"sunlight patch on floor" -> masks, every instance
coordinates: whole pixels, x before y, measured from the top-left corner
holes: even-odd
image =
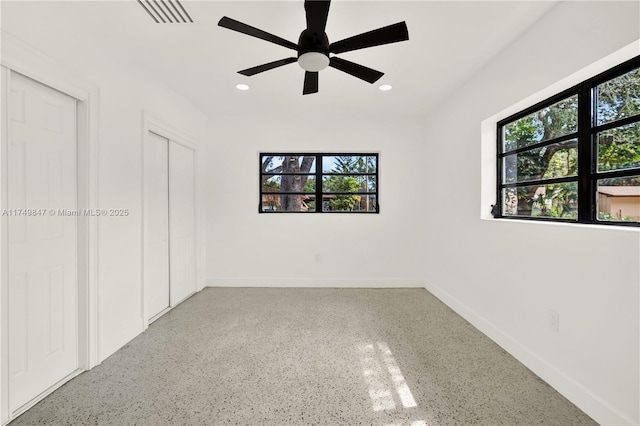
[[[391,390],[387,384],[384,370],[376,355],[376,351],[373,344],[365,345],[359,347],[360,353],[360,359],[363,369],[363,375],[368,388],[368,393],[372,403],[372,407],[374,411],[392,410],[396,407]]]
[[[388,346],[385,342],[378,342],[377,345],[379,350],[382,355],[384,363],[386,366],[401,402],[404,408],[412,408],[417,406],[414,398],[399,367],[398,366],[392,353]]]
[[[383,426],[428,426],[428,424],[423,420],[419,420],[409,423],[397,423],[387,424]]]
[[[417,404],[388,344],[384,342],[376,342],[376,344],[366,344],[358,347],[365,382],[368,388],[368,393],[371,400],[373,411],[388,411],[396,409],[396,401],[405,408],[415,408]],[[424,420],[417,420],[410,423],[395,423],[384,426],[428,426]]]

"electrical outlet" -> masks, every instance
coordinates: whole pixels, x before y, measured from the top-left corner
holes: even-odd
[[[553,310],[549,310],[549,327],[552,331],[557,332],[559,331],[559,313]]]

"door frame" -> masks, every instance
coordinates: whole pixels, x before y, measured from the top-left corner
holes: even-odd
[[[142,209],[141,222],[142,236],[141,247],[142,257],[141,280],[141,295],[142,329],[146,330],[152,322],[201,289],[199,282],[200,254],[201,241],[200,234],[199,206],[200,202],[198,179],[199,174],[198,165],[198,150],[193,138],[174,128],[165,120],[155,116],[147,111],[143,111],[142,141],[141,145],[142,187]],[[173,142],[193,150],[194,154],[194,192],[195,196],[194,205],[195,211],[194,224],[196,236],[194,244],[196,289],[184,299],[176,301],[169,297],[169,307],[152,318],[148,318],[148,313],[145,296],[146,291],[145,272],[146,266],[145,257],[149,236],[146,227],[146,218],[148,213],[146,205],[148,199],[150,180],[149,171],[146,166],[148,154],[147,150],[148,136],[150,132],[167,139],[169,144]],[[171,282],[169,282],[169,292],[171,296]]]
[[[0,106],[0,115],[7,112],[11,74],[18,73],[76,99],[77,208],[81,210],[98,208],[98,157],[97,124],[98,91],[95,85],[86,81],[47,56],[6,32],[1,32],[3,54],[0,59],[2,91],[6,93]],[[78,330],[78,372],[90,369],[99,364],[98,317],[98,218],[78,216],[77,225]],[[1,371],[8,371],[7,317],[7,301],[8,271],[6,266],[0,266],[0,328],[2,337],[0,341]],[[6,423],[26,410],[64,383],[59,383],[42,393],[34,400],[11,414],[9,407],[9,382],[7,374],[2,374],[0,381],[0,422]],[[8,177],[7,173],[8,127],[3,125],[0,148],[0,209],[7,208]],[[0,251],[1,265],[7,265],[8,260],[7,217],[3,215],[0,219]]]

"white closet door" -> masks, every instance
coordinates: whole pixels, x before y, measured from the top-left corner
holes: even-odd
[[[14,411],[78,369],[77,235],[77,217],[58,215],[57,209],[75,210],[77,206],[76,125],[76,103],[74,99],[16,73],[12,73],[9,93],[8,164],[8,291],[9,409]],[[44,216],[27,216],[14,209],[46,209]]]
[[[171,306],[175,305],[196,291],[195,233],[195,156],[193,150],[171,141],[169,147],[169,216],[170,252]]]
[[[146,142],[147,180],[146,202],[145,206],[147,245],[145,252],[145,288],[147,308],[147,320],[151,319],[170,306],[169,290],[169,237],[168,204],[169,200],[168,159],[169,140],[154,133],[149,132]]]

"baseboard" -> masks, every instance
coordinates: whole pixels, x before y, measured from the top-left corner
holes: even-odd
[[[441,288],[427,282],[425,288],[479,330],[486,335],[546,382],[597,422],[603,425],[636,425],[635,421],[618,410],[577,381],[568,376],[530,349],[489,321],[482,315],[457,299]]]
[[[209,278],[207,281],[207,286],[212,287],[294,287],[317,288],[424,288],[425,284],[423,280],[402,278],[394,279],[339,279],[285,278]]]
[[[100,353],[99,351],[98,365],[105,361],[108,358],[142,333],[144,329],[141,318],[140,320],[135,322],[135,326],[131,326],[124,329],[111,336],[111,338],[107,341],[103,340],[99,342]],[[102,331],[103,335],[108,333]]]
[[[9,420],[13,421],[14,420],[51,394],[59,388],[77,376],[85,371],[81,369],[77,369],[48,388],[21,407],[20,407],[13,412],[7,420],[7,423],[2,424],[6,424],[10,423]]]

